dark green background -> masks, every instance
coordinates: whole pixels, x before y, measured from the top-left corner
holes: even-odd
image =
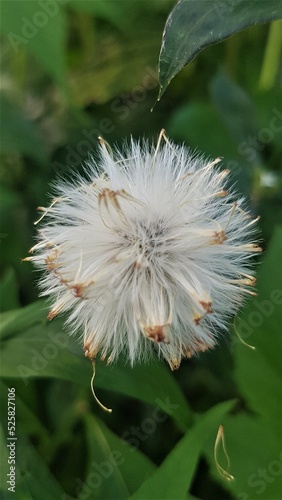
[[[281,96],[281,66],[277,52],[281,38],[274,24],[253,27],[205,50],[173,80],[161,100],[151,112],[158,95],[157,66],[163,28],[174,2],[163,0],[92,1],[76,0],[49,2],[3,0],[1,4],[2,18],[1,143],[1,226],[0,230],[2,331],[1,336],[2,377],[1,388],[1,484],[2,498],[35,499],[126,499],[135,493],[135,498],[273,500],[281,497],[282,462],[281,387],[281,310],[282,284],[281,267],[282,233],[277,226],[282,223],[281,164],[282,113]],[[110,143],[121,144],[124,137],[149,137],[155,142],[162,127],[173,141],[185,143],[211,157],[223,156],[224,168],[229,168],[238,191],[246,196],[253,215],[260,214],[260,238],[264,251],[258,260],[258,297],[249,301],[235,323],[244,340],[257,347],[255,352],[240,344],[233,329],[215,350],[183,363],[178,372],[171,374],[167,366],[157,362],[132,369],[122,363],[109,368],[98,363],[96,389],[100,399],[114,410],[109,416],[95,404],[90,391],[91,366],[83,356],[81,345],[65,333],[62,320],[46,321],[47,305],[37,299],[36,274],[30,264],[21,262],[34,242],[36,207],[47,203],[50,183],[59,176],[66,177],[81,171],[89,153],[95,152],[99,134]],[[7,493],[7,386],[16,388],[17,444],[17,494]],[[218,426],[223,422],[234,482],[227,482],[217,473],[212,454]],[[219,16],[232,16],[232,2],[214,2]],[[111,469],[110,458],[114,451],[119,465]],[[220,463],[226,467],[225,457],[219,452]]]

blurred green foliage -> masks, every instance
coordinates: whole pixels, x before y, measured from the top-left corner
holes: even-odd
[[[119,499],[132,498],[273,500],[281,497],[282,480],[281,367],[282,338],[280,334],[282,285],[281,265],[282,233],[277,227],[282,221],[282,180],[281,159],[282,147],[281,62],[277,54],[281,48],[281,22],[256,26],[204,51],[176,77],[152,112],[158,93],[157,62],[165,21],[175,2],[168,0],[84,0],[30,1],[2,0],[1,5],[2,20],[1,137],[1,216],[0,239],[1,263],[1,426],[0,430],[1,464],[1,498],[36,499]],[[236,328],[245,341],[257,347],[255,352],[240,343],[234,333],[215,350],[183,363],[178,372],[172,374],[166,366],[157,362],[132,369],[122,363],[112,367],[98,363],[96,385],[101,400],[114,409],[111,415],[102,412],[93,400],[90,390],[91,366],[84,357],[79,342],[67,336],[60,319],[47,324],[45,303],[37,300],[34,274],[29,265],[21,263],[33,242],[37,206],[46,204],[49,185],[57,176],[70,177],[83,169],[83,163],[97,147],[97,139],[100,134],[110,143],[120,143],[127,136],[156,138],[164,127],[172,140],[179,141],[212,157],[224,156],[224,168],[230,169],[238,190],[248,197],[253,214],[261,214],[261,237],[265,251],[258,267],[258,297],[249,301],[236,322]],[[7,491],[7,391],[11,386],[16,390],[17,479],[16,494]],[[213,447],[218,426],[223,422],[234,481],[227,482],[217,472],[213,456]],[[223,2],[215,0],[216,9],[224,16]],[[225,466],[223,455],[219,461]]]

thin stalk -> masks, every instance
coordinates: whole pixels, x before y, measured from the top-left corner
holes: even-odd
[[[271,23],[269,30],[268,38],[260,74],[258,86],[259,90],[268,90],[272,88],[275,84],[279,69],[281,49],[282,49],[282,19]]]

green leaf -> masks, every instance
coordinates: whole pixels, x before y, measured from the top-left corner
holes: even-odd
[[[86,430],[86,436],[89,452],[88,471],[87,469],[86,480],[90,478],[91,474],[96,473],[93,492],[92,493],[94,498],[104,498],[127,499],[154,471],[156,467],[144,454],[132,447],[109,430],[105,424],[92,415],[88,414],[85,418]]]
[[[0,498],[14,498],[9,495],[7,480],[7,474],[10,470],[10,465],[8,462],[9,449],[6,445],[15,442],[16,480],[15,492],[13,495],[20,499],[31,500],[37,498],[44,500],[50,500],[56,498],[61,498],[63,491],[33,446],[26,437],[26,428],[23,427],[18,417],[21,413],[23,406],[16,393],[16,433],[15,440],[7,440],[6,432],[7,426],[7,410],[1,414],[2,425],[0,425],[1,474],[1,489],[6,495]],[[7,407],[7,387],[1,384],[0,400],[1,408]],[[39,420],[36,425],[40,426]]]
[[[212,1],[208,0],[180,0],[169,15],[164,29],[161,49],[159,59],[159,81],[160,85],[159,100],[172,79],[181,69],[195,58],[198,53],[206,47],[219,42],[240,31],[256,24],[268,22],[282,17],[282,5],[280,1],[274,0],[263,1],[259,0],[238,0],[227,2],[223,0]]]
[[[24,332],[19,332],[15,335],[11,334],[1,342],[2,359],[1,368],[1,373],[2,377],[13,378],[21,378],[27,385],[29,377],[52,377],[75,382],[82,383],[89,386],[91,374],[91,366],[85,359],[74,354],[71,351],[76,349],[76,343],[64,333],[51,326],[46,327],[44,323],[37,323]],[[37,314],[36,307],[34,313]]]
[[[230,470],[235,479],[234,481],[225,481],[218,473],[215,468],[212,450],[213,440],[209,439],[205,448],[205,454],[211,467],[214,480],[220,483],[223,488],[230,491],[238,500],[262,500],[279,499],[281,496],[281,472],[282,468],[281,437],[273,434],[273,430],[269,423],[260,418],[255,418],[242,412],[241,414],[227,416],[224,421],[224,426],[226,446],[231,465]],[[223,455],[219,463],[226,464]]]
[[[157,470],[140,488],[131,498],[137,499],[150,500],[157,499],[168,500],[175,499],[179,500],[187,498],[187,491],[191,485],[198,461],[205,442],[211,432],[213,432],[215,438],[218,428],[224,417],[230,410],[234,403],[229,401],[217,405],[212,408],[203,416],[198,421],[185,435],[179,442]]]
[[[38,436],[46,436],[46,430],[42,423],[37,416],[30,407],[30,405],[23,400],[19,395],[16,388],[16,403],[17,421],[20,421],[24,425],[26,433]],[[10,387],[10,384],[5,383],[0,379],[0,389],[1,394],[0,399],[1,407],[6,406],[7,402],[8,387]],[[5,419],[2,413],[2,420],[5,426]]]
[[[40,321],[46,321],[46,313],[44,310],[44,305],[43,301],[39,301],[22,308],[5,312],[0,315],[0,336],[1,340],[10,336],[15,335],[20,332],[25,330]]]
[[[1,347],[2,353],[1,373],[3,377],[22,378],[27,385],[29,377],[53,377],[77,383],[81,383],[90,388],[90,382],[92,371],[89,361],[83,356],[82,352],[74,338],[62,331],[62,322],[54,321],[47,325],[42,321],[42,311],[38,302],[20,311],[13,311],[3,314],[3,339]],[[156,362],[133,368],[119,364],[109,368],[103,362],[97,362],[97,375],[95,381],[96,387],[117,392],[161,408],[165,413],[169,415],[184,429],[191,423],[192,415],[186,400],[172,374],[166,366],[160,362]],[[28,329],[23,332],[23,326]]]
[[[281,434],[276,436],[268,422],[261,419],[255,419],[245,415],[240,415],[236,416],[227,416],[225,423],[225,428],[228,451],[231,461],[232,472],[236,480],[225,485],[234,494],[237,499],[243,491],[245,494],[245,498],[250,498],[253,500],[262,500],[279,499],[281,496],[281,477],[282,465],[281,442]]]
[[[2,19],[1,26],[1,32],[7,36],[12,48],[16,54],[24,47],[33,54],[44,68],[47,73],[52,77],[65,89],[65,74],[66,66],[65,55],[66,33],[66,23],[64,11],[59,2],[53,0],[46,2],[40,2],[16,0],[2,1],[1,8]]]
[[[235,347],[235,377],[241,392],[253,411],[269,420],[270,425],[282,433],[281,413],[276,401],[282,401],[282,366],[281,362],[282,342],[281,330],[282,318],[282,272],[281,263],[282,241],[282,228],[277,228],[262,264],[258,284],[258,297],[252,301],[241,317],[237,324],[237,330],[245,341],[255,346],[256,350],[252,351],[236,341]]]
[[[40,498],[43,500],[53,500],[56,498],[62,498],[64,491],[55,479],[31,443],[26,438],[23,433],[20,433],[20,439],[17,443],[17,461],[20,471],[20,480],[28,491],[32,499],[36,498]]]

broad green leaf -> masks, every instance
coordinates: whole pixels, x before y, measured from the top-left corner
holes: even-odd
[[[4,495],[1,498],[15,498],[30,500],[37,498],[44,500],[50,500],[56,498],[61,498],[63,491],[33,446],[26,437],[26,428],[22,426],[20,420],[22,405],[16,394],[15,405],[16,411],[16,424],[15,439],[7,440],[7,410],[4,410],[1,415],[2,424],[0,426],[1,466],[1,489]],[[9,453],[9,449],[7,445],[15,442],[16,478],[15,494],[9,495],[8,486],[6,482],[9,471],[12,464],[8,464]],[[1,409],[7,408],[7,389],[4,384],[1,384],[0,401]]]
[[[198,421],[185,435],[179,442],[157,470],[148,480],[144,482],[140,488],[131,498],[137,499],[150,500],[157,499],[168,500],[175,499],[179,500],[187,498],[187,492],[190,488],[199,458],[205,442],[211,432],[215,439],[218,428],[225,416],[232,407],[234,403],[230,401],[216,405],[212,408],[203,416]]]
[[[16,402],[17,422],[20,421],[24,426],[26,433],[29,433],[33,435],[47,435],[46,430],[42,423],[37,416],[28,405],[23,400],[19,395],[16,388]],[[2,409],[6,404],[9,384],[5,383],[1,379],[0,384],[0,394],[1,392],[0,400]],[[6,416],[4,411],[1,417],[4,424],[5,425]]]
[[[19,434],[20,438],[17,442],[17,462],[20,474],[20,481],[26,489],[30,495],[30,498],[34,499],[39,498],[43,500],[52,500],[62,498],[64,491],[54,477],[31,443],[26,438],[19,428]]]
[[[238,500],[270,500],[279,499],[281,495],[282,483],[281,479],[282,465],[281,438],[273,434],[273,430],[269,423],[260,418],[254,418],[253,416],[241,413],[241,414],[227,416],[224,421],[225,438],[227,451],[229,456],[231,465],[230,470],[235,479],[234,481],[226,481],[216,472],[212,450],[212,439],[209,439],[205,447],[205,454],[208,460],[213,473],[214,480],[221,483],[222,488],[230,491]],[[222,456],[219,461],[224,466],[227,460]]]
[[[7,337],[3,339],[1,347],[1,371],[2,377],[21,378],[27,385],[29,377],[53,377],[83,384],[90,388],[90,382],[92,371],[89,361],[83,356],[82,351],[75,339],[62,330],[62,324],[58,321],[52,322],[47,326],[42,322],[36,322],[36,316],[42,317],[37,305],[29,307],[25,327],[28,321],[33,324],[25,331],[19,331],[21,316],[23,323],[25,314],[15,313],[14,330],[15,336],[10,326],[13,319],[9,320],[9,316],[12,312],[2,314],[6,320],[6,330]],[[157,362],[132,368],[120,364],[109,367],[97,361],[97,375],[95,381],[96,386],[110,391],[114,391],[140,400],[160,408],[174,419],[184,430],[190,423],[192,418],[188,404],[172,374],[164,364]]]
[[[14,463],[8,464],[9,456],[9,448],[6,446],[9,442],[5,433],[7,426],[7,411],[3,412],[3,403],[1,400],[2,418],[3,421],[0,425],[0,496],[1,500],[11,500],[15,498],[29,500],[33,500],[25,486],[22,482],[20,478],[20,470],[16,461],[16,485],[15,492],[9,489],[12,485],[8,483],[9,477],[6,475],[10,473],[10,465],[14,467]],[[7,400],[4,402],[6,407]],[[5,391],[5,396],[7,394]]]
[[[12,335],[15,335],[24,330],[25,330],[35,324],[37,324],[41,321],[46,323],[46,313],[44,310],[44,305],[43,301],[39,301],[25,307],[13,310],[8,311],[0,314],[0,338],[3,339]]]
[[[34,386],[24,389],[18,380],[15,385],[10,380],[9,387],[15,387],[16,403],[16,426],[17,442],[23,434],[26,443],[25,436],[32,436],[32,442],[36,442],[36,448],[46,464],[51,464],[61,452],[62,447],[70,449],[67,459],[55,469],[57,477],[62,477],[62,468],[69,473],[68,464],[73,469],[72,457],[77,453],[76,445],[73,441],[73,430],[81,420],[84,413],[88,411],[88,407],[85,403],[85,399],[81,400],[80,392],[76,386],[70,387],[70,384],[55,381],[45,386],[44,397],[44,401],[46,405],[43,415],[38,416],[38,407],[41,411],[41,405],[43,400],[35,396]],[[24,481],[21,481],[21,491],[19,488],[19,481],[21,470],[23,463],[17,462],[17,491],[19,499],[38,498],[27,494],[21,493]],[[66,402],[63,414],[58,406],[57,400],[54,396],[53,388],[58,388],[62,391],[65,391],[64,397]],[[0,381],[0,398],[1,408],[5,407],[7,403],[7,399],[8,385]],[[2,418],[4,428],[7,427],[7,416],[3,411]],[[85,444],[80,437],[79,444],[80,442],[79,452],[84,451]],[[49,416],[52,411],[56,420],[51,422]],[[30,402],[30,398],[38,399],[33,403]],[[42,421],[48,424],[46,428]],[[72,395],[75,394],[75,401]],[[31,474],[34,469],[30,469]],[[24,392],[24,400],[22,398]],[[84,470],[83,466],[80,470]]]
[[[246,399],[249,406],[256,413],[269,419],[271,423],[282,435],[281,412],[278,402],[282,400],[282,366],[281,362],[282,344],[281,328],[282,320],[282,272],[281,263],[282,241],[282,228],[277,228],[260,269],[258,285],[258,297],[254,299],[246,309],[237,324],[237,330],[245,341],[255,346],[255,351],[250,350],[236,341],[235,346],[235,377],[242,394]]]
[[[0,92],[1,120],[1,153],[8,154],[17,152],[29,155],[41,163],[46,161],[46,153],[44,149],[43,143],[33,122],[28,119],[18,105],[8,99],[3,92]],[[4,2],[4,5],[9,3],[11,2]]]
[[[58,331],[51,326],[47,327],[42,323],[38,323],[23,332],[18,332],[17,336],[11,334],[1,342],[1,376],[7,378],[21,378],[27,385],[29,377],[53,377],[89,385],[91,373],[91,366],[85,359],[72,353],[76,348],[74,340],[69,338],[65,332]]]
[[[160,85],[159,100],[172,79],[181,69],[195,58],[198,53],[206,47],[219,42],[240,31],[256,24],[268,22],[282,17],[282,3],[277,0],[236,0],[227,2],[223,0],[180,0],[169,15],[164,29],[161,49],[159,59],[159,81]]]
[[[1,33],[6,34],[13,50],[17,54],[23,47],[34,55],[48,74],[52,77],[65,89],[65,72],[66,66],[65,55],[66,33],[66,22],[63,7],[55,0],[44,2],[13,0],[1,2],[1,12],[2,16],[1,29]]]
[[[147,457],[137,449],[132,447],[108,429],[106,425],[98,419],[92,415],[88,414],[85,418],[86,430],[86,438],[89,452],[88,469],[86,475],[86,484],[94,472],[92,485],[94,486],[92,492],[92,498],[100,499],[104,498],[127,499],[154,471],[156,467]]]

